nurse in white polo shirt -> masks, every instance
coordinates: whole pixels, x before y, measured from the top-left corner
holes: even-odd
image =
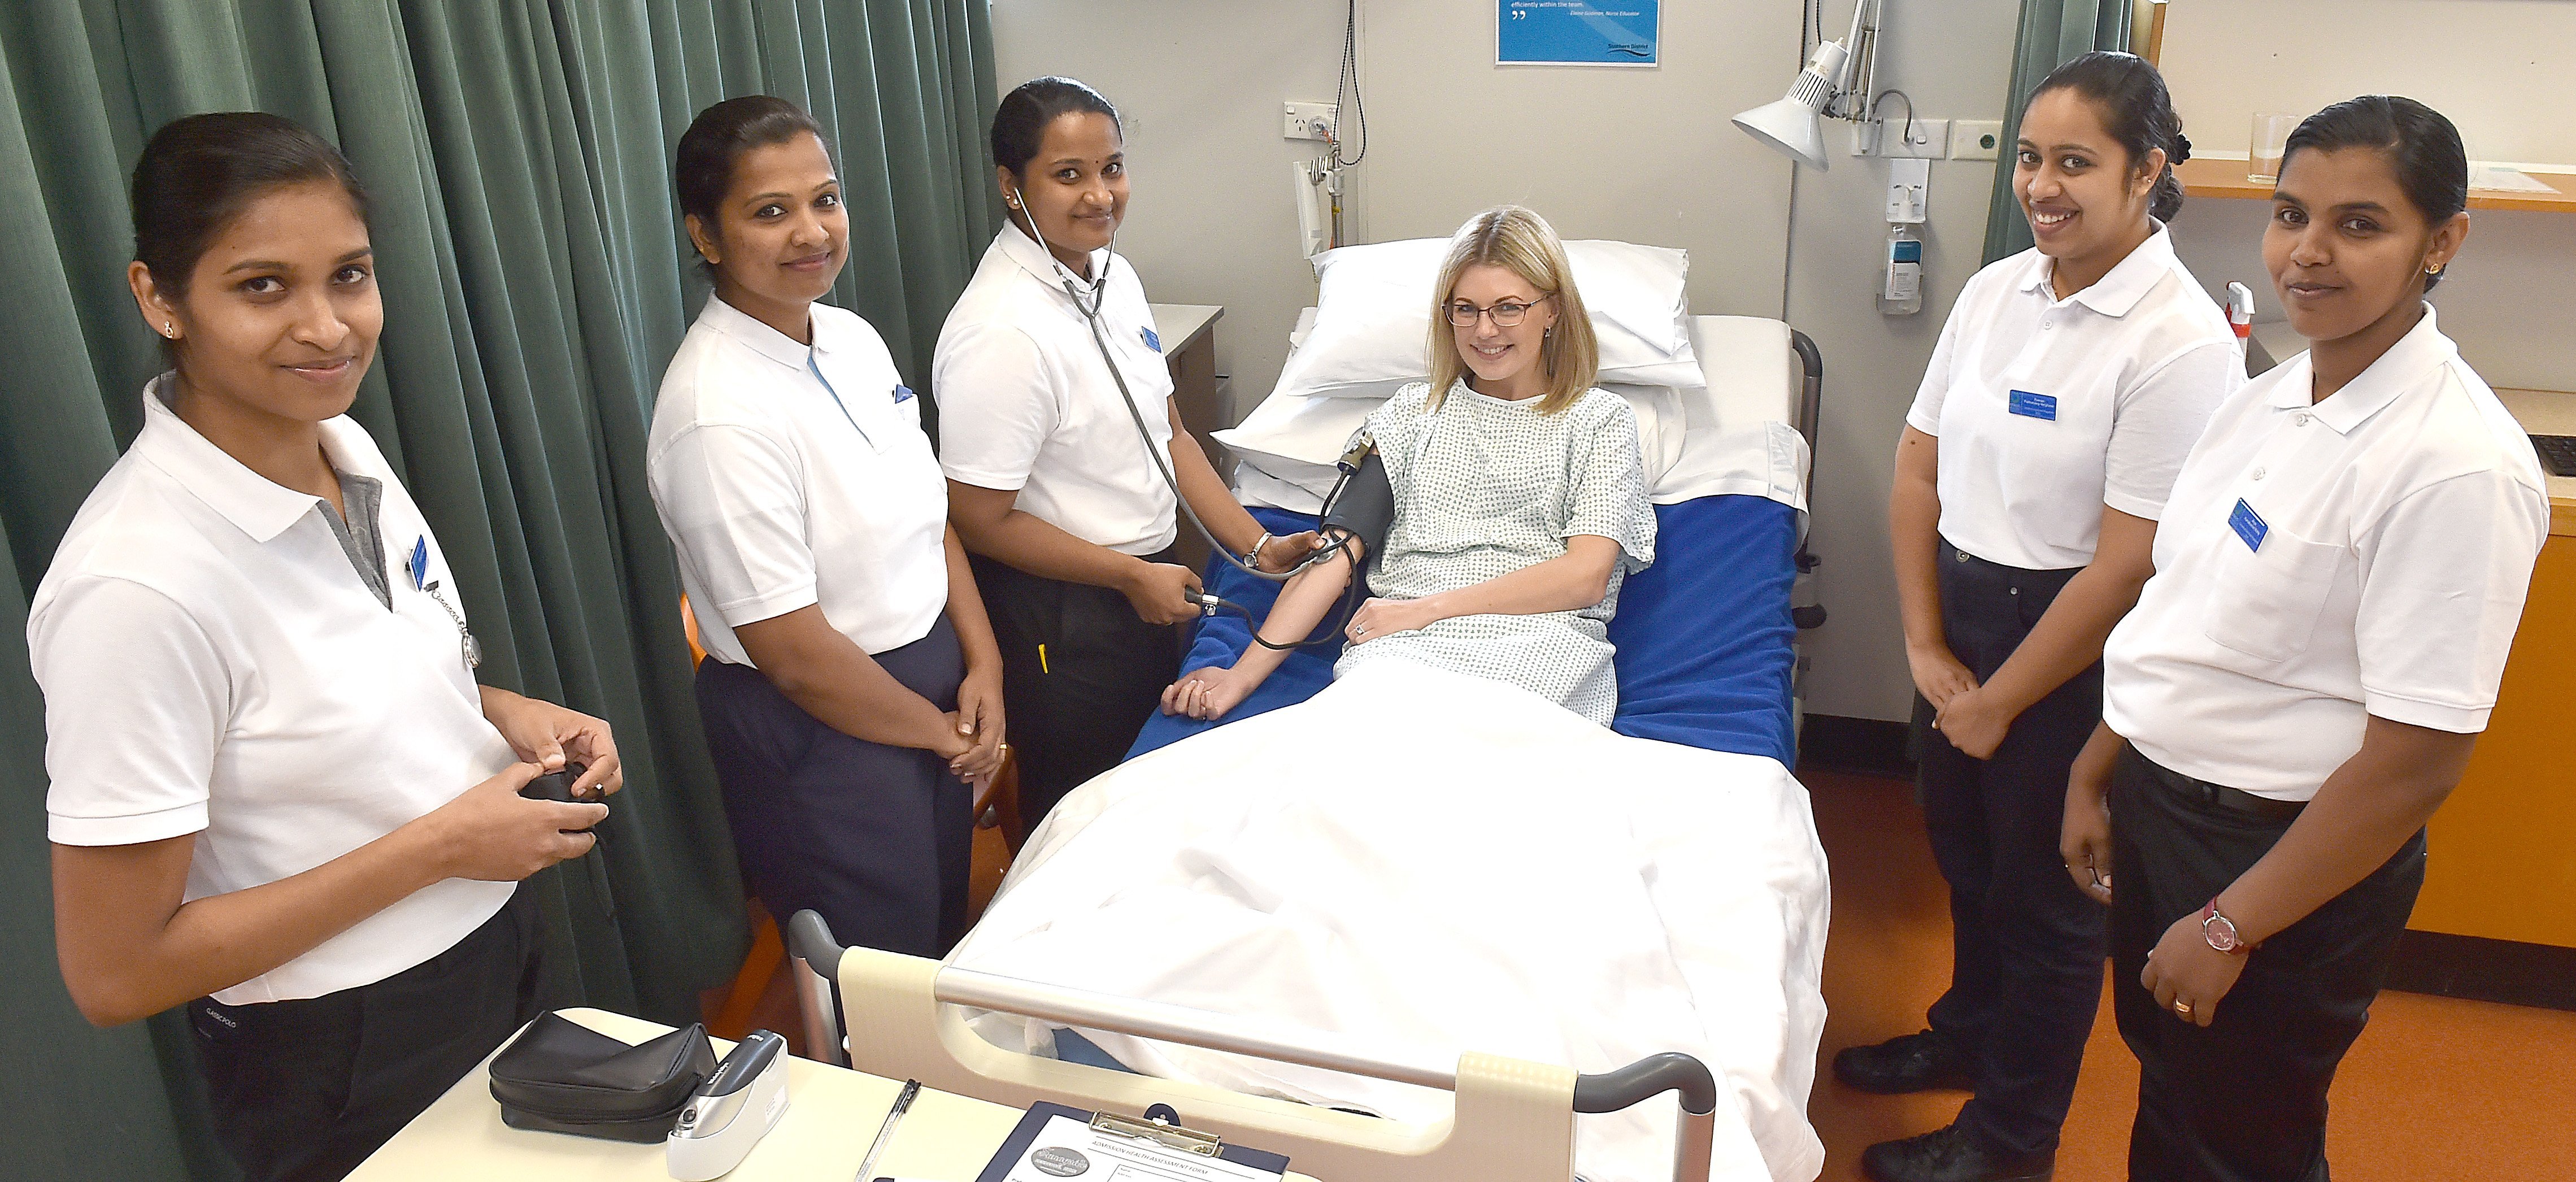
[[[1177,559],[1176,500],[1158,465],[1167,463],[1181,492],[1225,550],[1281,572],[1312,548],[1312,533],[1272,539],[1234,498],[1180,420],[1144,290],[1128,261],[1110,250],[1129,195],[1124,148],[1116,109],[1096,91],[1070,78],[1041,78],[1019,86],[999,103],[991,134],[997,181],[1009,217],[943,327],[935,359],[942,452],[956,527],[974,555],[1003,654],[1017,744],[1022,817],[1032,826],[1067,792],[1120,760],[1178,672],[1182,642],[1173,626],[1198,616],[1199,576]],[[1102,348],[1115,358],[1133,405],[1125,405]],[[1098,341],[1086,309],[1097,309]]]
[[[648,479],[707,652],[695,685],[740,865],[753,890],[779,921],[810,907],[851,943],[927,957],[940,957],[965,930],[972,835],[971,784],[989,779],[1004,756],[1000,660],[962,548],[948,525],[945,486],[920,421],[920,400],[902,382],[883,340],[861,316],[823,303],[848,257],[848,221],[838,175],[812,116],[781,98],[749,95],[708,106],[676,147],[675,184],[689,234],[714,278],[714,290],[665,373],[648,442]]]
[[[2361,1029],[2425,875],[2424,824],[2455,786],[2495,700],[2549,516],[2544,479],[2529,439],[2445,336],[2426,297],[2467,238],[2467,164],[2458,134],[2443,116],[2409,99],[2372,95],[2327,107],[2290,136],[2262,254],[2290,322],[2312,349],[2262,375],[2220,409],[2177,480],[2155,548],[2156,574],[2106,650],[2105,721],[2069,780],[2064,855],[2077,884],[2111,902],[2116,1018],[2143,1069],[2129,1177],[2264,1182],[2323,1179],[2326,1097],[2338,1062]]]
[[[1979,1182],[2044,1176],[2051,1165],[2100,996],[2104,913],[2067,883],[2056,855],[2067,769],[2099,721],[2101,644],[2149,575],[2148,553],[2173,476],[2216,402],[2244,382],[2241,354],[2223,312],[2176,257],[2164,223],[2182,202],[2171,170],[2188,152],[2163,82],[2149,63],[2125,53],[2089,53],[2060,67],[2041,83],[2021,119],[2013,188],[2037,245],[1972,277],[1948,320],[1902,434],[1890,514],[1909,661],[1918,691],[1915,744],[1927,833],[1950,892],[1954,939],[1953,982],[1928,1013],[1928,1031],[1838,1053],[1834,1072],[1848,1085],[1884,1093],[1967,1086],[1974,1093],[1948,1128],[1867,1149],[1863,1169],[1882,1182]]]
[[[514,881],[589,848],[606,805],[525,800],[516,793],[543,770],[588,764],[574,789],[596,799],[623,783],[605,722],[474,682],[477,655],[449,565],[426,522],[367,433],[346,417],[384,322],[360,189],[344,158],[312,133],[270,114],[218,112],[179,119],[154,134],[134,170],[135,300],[176,365],[144,390],[144,429],[77,514],[32,602],[28,632],[34,672],[46,695],[57,940],[64,982],[87,1018],[107,1026],[187,1003],[218,1137],[252,1179],[339,1179],[537,1012],[543,922]]]

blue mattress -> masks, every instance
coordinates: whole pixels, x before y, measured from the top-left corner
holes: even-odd
[[[1615,647],[1619,702],[1612,728],[1622,734],[1793,762],[1792,684],[1794,627],[1789,613],[1798,525],[1795,509],[1758,496],[1714,496],[1658,507],[1657,562],[1626,580],[1608,633]],[[1148,722],[1128,754],[1132,758],[1214,726],[1304,700],[1328,685],[1342,645],[1338,641],[1292,654],[1269,679],[1224,719],[1212,722],[1159,714]],[[1182,669],[1232,663],[1250,644],[1251,622],[1230,614],[1200,620]],[[1212,558],[1203,579],[1208,590],[1266,616],[1278,588]],[[1282,535],[1313,527],[1313,517],[1272,509],[1254,509],[1264,528]]]

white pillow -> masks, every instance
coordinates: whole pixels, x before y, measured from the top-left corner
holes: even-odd
[[[1326,397],[1384,398],[1404,384],[1427,377],[1425,345],[1431,325],[1430,291],[1450,242],[1445,239],[1418,239],[1335,249],[1315,261],[1321,289],[1315,321],[1283,368],[1277,392]],[[1576,283],[1590,311],[1601,351],[1598,382],[1673,387],[1697,386],[1703,381],[1690,336],[1685,291],[1688,259],[1685,251],[1612,241],[1581,240],[1565,244]]]

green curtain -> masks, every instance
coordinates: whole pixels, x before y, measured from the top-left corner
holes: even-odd
[[[2002,145],[2016,144],[2022,109],[2040,83],[2056,67],[2080,55],[2097,50],[2126,50],[2130,44],[2131,6],[2128,0],[2023,0],[2005,107]],[[2015,153],[2008,149],[2000,153],[1990,206],[1984,258],[1989,263],[2030,248],[2034,242],[2011,189]]]
[[[739,883],[693,704],[674,564],[648,497],[642,453],[659,374],[704,295],[669,193],[670,152],[694,112],[726,96],[770,92],[813,110],[836,144],[852,213],[852,261],[834,297],[878,326],[909,383],[923,390],[940,322],[999,223],[980,146],[996,98],[986,0],[7,0],[0,11],[0,401],[0,615],[0,964],[0,1041],[9,1075],[0,1156],[11,1178],[154,1180],[232,1176],[208,1138],[183,1028],[173,1017],[102,1032],[78,1018],[56,972],[44,820],[43,709],[23,649],[26,605],[74,511],[140,426],[140,390],[162,362],[123,285],[132,242],[124,183],[149,131],[192,111],[261,108],[295,119],[342,146],[368,187],[388,331],[352,414],[373,433],[442,537],[487,656],[483,679],[606,717],[617,730],[630,784],[606,828],[607,899],[579,864],[533,879],[554,924],[557,999],[682,1021],[735,969],[746,943]]]

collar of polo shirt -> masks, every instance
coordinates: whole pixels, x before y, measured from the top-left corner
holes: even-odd
[[[2169,235],[2162,221],[2153,221],[2150,236],[2094,284],[2066,298],[2107,316],[2122,317],[2132,310],[2172,267],[2176,259]],[[2020,286],[2023,291],[2038,291],[2051,300],[2055,299],[2051,285],[2055,261],[2047,256],[2034,254],[2030,271]]]
[[[2437,331],[2435,309],[2428,303],[2421,321],[2360,374],[2322,403],[2312,402],[2313,381],[2309,355],[2304,352],[2296,359],[2300,369],[2274,388],[2267,403],[2278,409],[2307,410],[2337,434],[2347,435],[2410,389],[2425,373],[2449,363],[2457,354],[2457,345]]]
[[[804,371],[810,349],[754,317],[711,295],[700,318],[713,328],[764,357],[792,370]],[[823,347],[826,318],[809,314],[809,331],[814,338],[816,350]]]
[[[165,373],[145,388],[145,426],[133,449],[259,543],[270,542],[312,511],[320,499],[267,480],[205,438],[170,408],[163,397],[175,381],[175,373]],[[372,477],[377,474],[358,470],[345,458],[350,449],[336,444],[335,435],[345,422],[338,418],[321,424],[323,446],[334,468]]]
[[[1061,294],[1063,275],[1056,270],[1058,264],[1054,256],[1019,227],[1015,221],[1006,221],[999,240],[1006,255],[1022,269],[1046,287]],[[1111,254],[1111,247],[1105,247],[1091,253],[1090,275],[1095,278],[1103,274]]]

